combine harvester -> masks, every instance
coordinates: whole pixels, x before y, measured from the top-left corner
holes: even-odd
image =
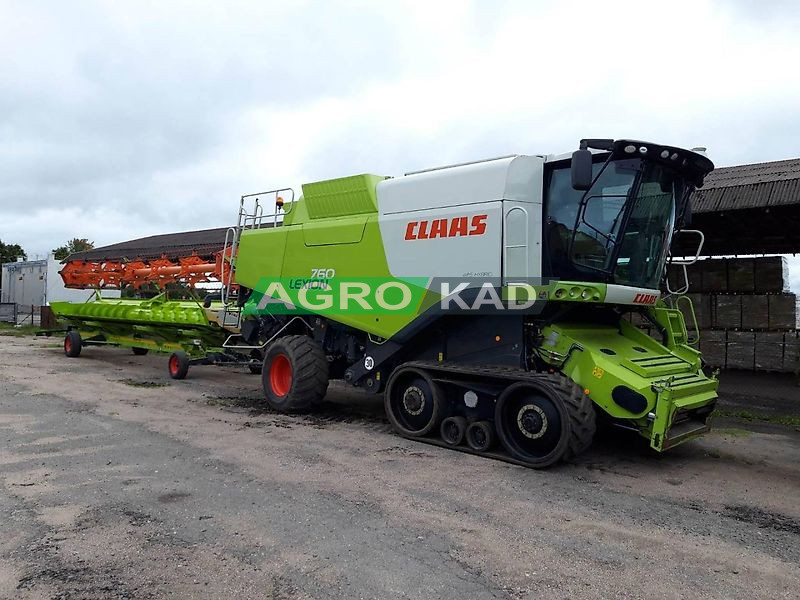
[[[68,326],[64,352],[75,357],[84,343],[108,343],[170,352],[169,375],[182,379],[191,363],[242,362],[261,369],[265,401],[278,411],[304,411],[323,400],[331,378],[383,394],[386,413],[396,432],[406,437],[498,458],[531,467],[545,467],[582,452],[591,444],[598,419],[638,432],[659,452],[705,433],[716,401],[717,379],[703,373],[701,357],[677,306],[689,284],[663,298],[660,291],[673,235],[688,232],[691,193],[714,167],[704,155],[683,149],[631,140],[583,140],[579,150],[570,155],[510,156],[411,173],[395,178],[363,175],[305,184],[298,200],[289,189],[242,197],[238,222],[212,264],[195,257],[184,264],[67,264],[63,272],[67,285],[90,287],[144,281],[197,281],[200,276],[223,284],[219,302],[173,302],[163,297],[142,301],[99,300],[83,304],[54,304],[53,309]],[[659,333],[656,340],[631,323],[632,316],[645,320]],[[275,204],[275,214],[264,215],[263,206]]]

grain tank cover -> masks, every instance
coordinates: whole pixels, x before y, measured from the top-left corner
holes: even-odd
[[[438,207],[463,206],[506,200],[531,203],[541,203],[543,158],[539,156],[514,155],[506,157],[433,169],[415,173],[382,182],[378,185],[379,211],[382,216],[423,210]]]
[[[358,175],[310,183],[302,185],[303,196],[308,214],[311,219],[322,219],[373,213],[377,212],[376,184],[387,177],[369,174]]]

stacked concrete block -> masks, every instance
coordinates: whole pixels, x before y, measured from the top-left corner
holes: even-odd
[[[783,257],[759,257],[753,258],[704,259],[686,268],[690,285],[688,296],[692,302],[700,333],[700,349],[706,362],[714,367],[771,371],[800,372],[800,302],[797,295],[789,292],[788,261]],[[684,279],[680,268],[673,265],[668,272],[671,289],[683,288]],[[685,302],[680,305],[689,330],[694,327]]]
[[[769,329],[769,317],[768,304],[769,296],[762,294],[748,294],[741,296],[741,327],[747,329]]]
[[[726,359],[726,368],[733,369],[753,370],[755,365],[755,334],[752,332],[738,331],[727,331]]]
[[[694,293],[700,292],[712,294],[721,293],[780,293],[788,291],[788,265],[786,257],[771,257],[718,259],[705,259],[687,267],[690,291]],[[668,272],[671,289],[677,289],[683,282],[682,272],[678,266],[671,266]]]
[[[781,293],[789,291],[788,283],[789,279],[788,267],[788,263],[785,257],[766,257],[754,259],[754,281],[756,293]]]
[[[724,368],[726,365],[726,331],[707,330],[701,332],[700,343],[699,347],[704,359],[709,366],[716,368]]]
[[[782,371],[784,366],[785,334],[782,332],[760,331],[755,333],[755,370],[762,371]]]
[[[784,343],[783,364],[782,371],[796,373],[800,373],[800,332],[795,331],[785,333]]]
[[[742,327],[742,296],[734,294],[720,294],[713,297],[713,312],[712,325],[714,328],[727,329],[737,329]]]
[[[727,265],[727,285],[726,290],[730,292],[755,292],[755,261],[751,258],[743,258],[741,259],[729,259],[726,261]],[[707,291],[714,291],[710,287]]]
[[[795,294],[772,294],[768,296],[768,328],[774,330],[780,330],[797,329],[800,325],[798,322],[798,301]]]
[[[703,292],[724,292],[728,290],[727,259],[716,260],[714,259],[709,259],[700,262],[701,280],[697,287],[690,287],[690,291],[699,290]]]
[[[711,297],[703,294],[686,294],[691,301],[698,328],[703,329],[711,328],[712,323]],[[693,329],[692,319],[688,305],[684,300],[679,305],[688,329]]]
[[[703,265],[704,261],[700,261],[692,265],[687,266],[687,272],[690,292],[698,292],[704,290],[703,275]]]

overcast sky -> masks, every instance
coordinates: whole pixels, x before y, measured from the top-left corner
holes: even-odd
[[[581,137],[629,137],[689,147],[704,145],[718,166],[800,157],[800,38],[800,9],[796,2],[501,2],[393,2],[148,2],[0,1],[0,240],[22,244],[30,255],[43,254],[72,237],[86,237],[101,245],[151,234],[228,225],[234,222],[240,194],[363,172],[391,175],[419,168],[510,153],[547,153],[572,151]],[[793,262],[794,288],[800,292],[800,268]]]

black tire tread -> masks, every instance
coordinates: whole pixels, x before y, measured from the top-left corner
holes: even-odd
[[[387,418],[395,431],[410,437],[418,437],[426,435],[433,431],[438,431],[440,424],[443,419],[444,411],[441,399],[442,393],[435,383],[427,377],[424,371],[414,370],[407,370],[400,367],[391,374],[384,396],[384,408]],[[394,392],[394,387],[400,377],[418,378],[424,381],[429,388],[432,396],[431,400],[434,404],[434,413],[430,421],[426,427],[418,431],[407,430],[397,419],[392,411],[390,394]]]
[[[174,352],[172,356],[176,356],[179,362],[179,368],[177,373],[173,374],[169,368],[169,362],[168,365],[168,373],[172,379],[181,380],[186,378],[190,365],[190,357],[184,352],[179,350]]]
[[[478,366],[453,364],[444,364],[428,361],[411,361],[402,366],[407,367],[414,367],[426,370],[436,380],[435,373],[445,372],[456,375],[463,374],[478,375],[497,380],[506,380],[510,383],[529,381],[551,388],[563,401],[569,415],[570,431],[567,447],[562,456],[554,460],[552,464],[573,458],[588,449],[592,442],[597,426],[595,409],[592,401],[580,386],[561,373],[552,373],[525,371],[511,367],[487,365]]]
[[[557,391],[564,402],[569,413],[570,423],[570,438],[568,444],[568,450],[562,460],[567,460],[577,456],[589,448],[593,440],[596,429],[596,416],[593,403],[588,395],[584,394],[583,389],[574,382],[559,372],[545,375],[548,384]]]
[[[65,346],[64,351],[66,356],[72,358],[78,357],[80,355],[82,347],[82,341],[79,332],[76,330],[72,329],[67,332],[65,339]],[[70,352],[66,352],[66,338],[70,339],[72,346]]]
[[[274,403],[270,403],[272,407],[278,410],[290,412],[307,410],[323,400],[327,391],[329,380],[329,371],[327,358],[321,346],[305,335],[290,335],[281,338],[274,343],[267,353],[267,358],[271,356],[271,352],[274,348],[278,348],[288,356],[292,367],[292,387],[285,403],[280,405]],[[266,391],[268,384],[269,369],[263,368],[264,387]]]

